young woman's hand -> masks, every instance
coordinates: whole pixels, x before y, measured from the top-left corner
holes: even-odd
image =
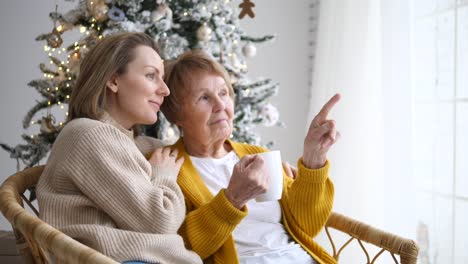
[[[177,159],[178,153],[178,149],[172,149],[169,147],[163,147],[161,148],[157,148],[153,153],[149,159],[150,163],[157,172],[152,174],[156,177],[163,176],[165,177],[176,178],[184,161],[184,157]]]

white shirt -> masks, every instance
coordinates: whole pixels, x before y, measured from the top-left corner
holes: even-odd
[[[239,262],[243,264],[258,263],[270,264],[277,263],[311,264],[316,263],[306,251],[290,237],[281,222],[281,208],[278,201],[261,202],[257,203],[254,199],[247,203],[249,213],[233,231],[233,236],[239,258]],[[235,164],[240,160],[233,150],[225,156],[219,159],[209,158],[189,157],[211,193],[215,195],[223,188],[227,188]]]

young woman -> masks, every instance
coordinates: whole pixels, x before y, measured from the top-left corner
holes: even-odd
[[[151,37],[141,33],[124,33],[103,38],[84,58],[76,85],[72,93],[69,108],[69,120],[54,143],[49,159],[37,187],[37,195],[42,219],[77,240],[120,262],[133,261],[148,263],[202,263],[198,255],[186,249],[182,239],[177,232],[185,217],[185,207],[183,195],[176,182],[183,159],[176,159],[177,151],[161,147],[161,143],[148,137],[138,136],[134,127],[140,124],[152,124],[156,122],[158,112],[165,96],[169,95],[169,89],[163,81],[164,71],[163,62]],[[144,157],[150,153],[149,161]]]

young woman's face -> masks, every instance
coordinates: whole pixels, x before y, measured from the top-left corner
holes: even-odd
[[[157,120],[157,114],[165,96],[169,95],[169,90],[163,80],[164,72],[163,62],[159,55],[151,48],[147,46],[139,46],[134,50],[135,58],[126,67],[126,73],[113,77],[107,84],[109,92],[108,110],[113,118],[124,127],[129,128],[137,124],[154,124]]]

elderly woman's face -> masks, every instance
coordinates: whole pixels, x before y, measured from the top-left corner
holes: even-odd
[[[207,73],[201,73],[193,77],[193,82],[187,95],[183,98],[182,115],[182,119],[176,123],[183,129],[184,134],[184,138],[192,138],[204,142],[228,139],[232,131],[233,109],[233,101],[229,94],[229,91],[224,79],[219,75]]]

